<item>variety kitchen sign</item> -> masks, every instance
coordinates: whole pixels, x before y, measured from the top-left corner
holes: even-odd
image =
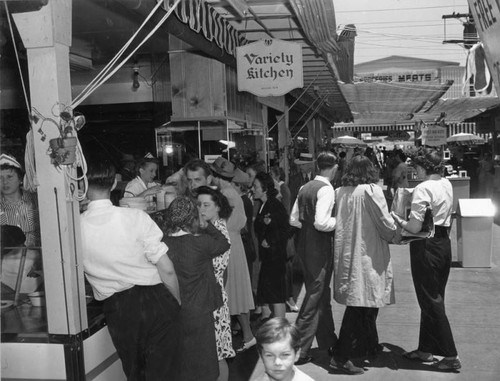
[[[303,87],[302,46],[298,44],[275,39],[262,40],[243,46],[237,47],[236,52],[237,65],[238,91],[247,91],[257,96],[263,97],[270,96],[280,96],[285,94],[294,89]]]

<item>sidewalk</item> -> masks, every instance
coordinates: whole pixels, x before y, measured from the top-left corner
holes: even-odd
[[[447,314],[450,321],[462,365],[461,373],[444,373],[435,371],[428,365],[418,363],[402,358],[402,352],[415,349],[418,342],[419,320],[420,312],[414,292],[409,263],[409,246],[390,245],[395,277],[396,304],[380,310],[377,323],[380,341],[385,347],[384,352],[377,358],[365,364],[366,373],[355,378],[359,379],[392,381],[390,380],[438,380],[489,381],[500,380],[500,229],[499,225],[493,225],[493,256],[491,268],[463,268],[458,266],[452,268],[447,288],[446,301]],[[237,356],[230,364],[230,381],[250,380],[254,376],[263,373],[262,363],[258,360],[257,351],[254,348]],[[339,380],[348,380],[354,376],[329,374],[328,369],[329,358],[325,352],[313,348],[312,355],[315,359],[313,363],[303,365],[299,368],[317,381],[334,379]],[[339,330],[344,310],[343,306],[333,303],[335,324]],[[456,259],[456,231],[454,227],[451,235],[454,262]],[[294,321],[297,314],[286,314],[290,321]]]

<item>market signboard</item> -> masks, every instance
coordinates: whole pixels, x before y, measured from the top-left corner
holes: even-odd
[[[276,39],[261,40],[247,45],[237,47],[236,51],[238,91],[246,91],[260,97],[273,96],[281,96],[296,88],[303,88],[302,46],[299,44]]]
[[[492,76],[497,94],[500,94],[500,0],[468,0],[469,7],[474,19],[479,38],[483,45],[486,55],[486,59],[490,72]]]
[[[446,144],[446,138],[447,128],[435,125],[431,125],[433,126],[422,127],[421,132],[422,145],[433,146],[440,146]]]

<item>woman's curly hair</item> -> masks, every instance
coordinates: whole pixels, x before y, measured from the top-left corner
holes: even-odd
[[[218,189],[214,189],[208,186],[199,186],[195,191],[196,197],[203,194],[211,196],[212,200],[219,209],[219,217],[226,220],[232,215],[233,207],[229,203],[227,197],[222,194]]]
[[[260,172],[256,175],[255,179],[259,181],[262,187],[263,192],[265,192],[268,198],[275,197],[279,194],[278,190],[275,188],[275,184],[273,179],[270,174],[269,174],[265,172]]]
[[[438,174],[442,175],[444,171],[444,167],[443,156],[441,151],[436,149],[430,148],[420,147],[416,153],[411,156],[412,165],[422,167],[425,171],[427,175],[434,174]]]
[[[342,186],[356,186],[362,184],[368,184],[377,183],[379,180],[379,173],[378,171],[369,158],[363,155],[356,155],[348,162],[345,173],[342,178]]]

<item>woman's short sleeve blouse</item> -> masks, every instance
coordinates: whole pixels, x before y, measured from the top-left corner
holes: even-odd
[[[414,188],[412,196],[412,201],[410,217],[420,221],[424,220],[425,213],[427,206],[430,206],[433,214],[434,224],[438,226],[450,226],[453,202],[453,189],[449,180],[445,178],[442,178],[438,180],[427,180],[419,184]]]

